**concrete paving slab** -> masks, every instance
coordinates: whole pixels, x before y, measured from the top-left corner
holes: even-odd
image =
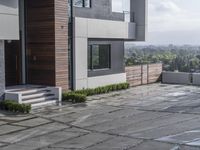
[[[187,131],[179,134],[173,135],[168,136],[157,139],[156,140],[158,141],[167,142],[181,144],[186,144],[188,143],[190,145],[194,145],[194,146],[198,144],[198,142],[200,139],[200,130],[193,130],[191,131]]]
[[[120,110],[115,111],[108,113],[106,113],[98,115],[93,116],[92,114],[87,116],[84,116],[78,120],[77,119],[74,123],[73,121],[72,124],[80,127],[85,127],[97,125],[102,124],[106,122],[111,121],[122,118],[126,118],[136,115],[138,115],[145,112],[137,110],[129,109],[122,109]]]
[[[3,125],[1,126],[0,127],[0,135],[6,134],[10,134],[9,133],[21,130],[25,129],[25,127],[21,127],[12,125]]]
[[[45,124],[52,122],[46,119],[40,118],[32,118],[34,119],[30,119],[28,120],[22,121],[15,123],[12,124],[15,125],[30,127],[33,127]]]
[[[66,148],[71,149],[69,148],[74,149],[83,149],[87,148],[91,146],[94,146],[98,144],[108,140],[114,137],[108,135],[97,133],[93,133],[83,136],[70,140],[68,140],[64,142],[62,142],[58,144],[53,145],[52,147],[55,148]]]
[[[9,122],[4,121],[0,121],[0,126],[3,125],[7,124]]]
[[[7,114],[7,112],[0,112],[0,121],[4,121],[10,123],[18,121],[27,120],[25,119],[35,118],[35,116],[28,114],[22,115],[18,115],[11,113],[13,114]]]
[[[1,150],[35,150],[35,148],[30,146],[24,146],[16,144],[12,144],[14,145],[9,145],[5,147],[1,148]]]
[[[81,111],[75,112],[77,111],[73,112],[72,112],[69,114],[62,115],[51,118],[52,119],[56,121],[59,121],[64,123],[68,123],[75,122],[81,119],[86,117],[83,116],[89,116],[93,115],[93,116],[97,115],[114,111],[119,110],[121,109],[111,106],[93,106],[91,107],[87,107],[89,108]]]
[[[137,123],[150,120],[157,118],[161,118],[159,117],[164,116],[170,115],[166,113],[149,112],[143,112],[145,113],[141,113],[135,116],[135,115],[127,117],[128,118],[123,118],[117,119],[102,123],[103,124],[98,124],[94,126],[88,127],[86,128],[91,129],[97,131],[106,131],[110,132],[112,130],[118,130],[119,128],[123,128],[124,126],[126,127],[134,123]],[[113,131],[112,133],[114,133]]]
[[[148,141],[141,143],[138,145],[128,150],[181,150],[178,148],[180,148],[179,146],[172,144],[158,142],[152,141]]]
[[[139,138],[148,139],[155,139],[160,138],[166,136],[173,135],[171,134],[176,134],[189,130],[194,130],[198,128],[199,128],[200,121],[200,117],[199,119],[194,118],[196,119],[193,119],[189,121],[185,121],[178,123],[170,125],[164,126],[164,127],[149,129],[151,130],[147,130],[130,134],[130,136]]]
[[[60,131],[48,134],[43,135],[38,137],[27,139],[29,140],[20,141],[22,142],[17,143],[18,145],[25,146],[25,147],[28,146],[32,147],[36,149],[38,149],[52,145],[56,143],[66,141],[76,137],[82,136],[87,134],[89,133],[83,132],[79,132],[79,130],[77,129],[73,129],[66,131],[67,130],[63,131]]]
[[[78,150],[78,149],[66,149],[66,148],[51,148],[51,147],[48,147],[48,148],[41,148],[40,150]],[[80,149],[79,149],[80,150]]]
[[[193,119],[193,118],[197,117],[196,115],[182,114],[171,114],[167,115],[161,115],[160,117],[147,120],[140,122],[133,123],[127,126],[121,127],[122,128],[117,128],[113,130],[108,131],[109,133],[113,133],[123,135],[131,135],[137,132],[140,132],[152,129],[160,128],[160,127],[169,125],[176,124],[176,123],[184,121]],[[166,113],[162,113],[156,112],[159,114],[164,114]]]
[[[27,130],[22,130],[19,132],[17,132],[13,133],[0,136],[0,140],[1,142],[14,143],[30,138],[37,136],[38,136],[52,132],[62,130],[68,128],[69,128],[69,126],[57,123],[49,123],[51,124],[42,125],[38,127],[34,128],[26,129]]]
[[[142,140],[134,139],[132,139],[124,137],[116,137],[114,138],[109,140],[96,145],[86,149],[87,150],[125,150],[137,145],[142,142]]]

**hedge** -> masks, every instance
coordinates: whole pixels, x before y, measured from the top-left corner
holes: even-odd
[[[66,93],[63,93],[63,101],[70,101],[74,103],[77,103],[84,102],[88,99],[85,97],[95,95],[108,93],[110,92],[122,90],[130,88],[129,83],[121,83],[119,84],[114,84],[106,86],[94,88],[95,89],[86,89],[74,91]]]
[[[129,83],[121,83],[119,84],[114,84],[105,86],[99,87],[92,89],[86,89],[74,91],[76,92],[74,93],[83,94],[87,96],[91,96],[94,95],[103,94],[115,91],[124,90],[129,88],[129,86],[130,88]]]
[[[81,103],[85,102],[87,98],[86,99],[86,95],[82,94],[79,94],[74,92],[71,92],[67,93],[63,93],[62,97],[64,101],[69,101],[73,103]]]
[[[0,109],[3,110],[14,112],[25,113],[30,113],[31,109],[31,105],[27,104],[20,104],[14,101],[8,100],[3,100],[5,101],[0,101]]]

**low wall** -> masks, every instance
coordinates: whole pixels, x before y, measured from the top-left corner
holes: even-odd
[[[193,85],[200,85],[200,73],[193,73],[193,78],[192,79]]]
[[[163,72],[162,75],[162,81],[163,83],[174,84],[180,84],[195,85],[199,86],[200,84],[200,73],[193,73],[177,72]]]
[[[135,86],[148,84],[153,83],[160,81],[162,72],[162,64],[160,63],[156,64],[151,64],[143,65],[129,66],[125,68],[127,78],[127,82],[131,85],[129,86]]]
[[[191,84],[191,75],[190,73],[176,72],[163,72],[162,75],[162,81],[163,83],[176,84]]]

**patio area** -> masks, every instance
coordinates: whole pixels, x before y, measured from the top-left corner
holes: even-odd
[[[3,150],[62,150],[144,150],[200,150],[200,87],[194,86],[177,85],[157,84],[153,84],[149,85],[141,86],[124,91],[89,97],[87,104],[64,104],[61,106],[53,106],[34,110],[30,115],[15,115],[10,113],[0,112],[0,149]]]

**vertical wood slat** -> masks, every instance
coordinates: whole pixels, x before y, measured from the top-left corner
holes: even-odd
[[[63,90],[68,90],[68,59],[68,0],[44,0],[46,1],[38,0],[28,0],[27,3],[27,37],[28,65],[27,63],[28,69],[28,80],[30,84],[39,84],[55,86],[59,86],[63,88]]]
[[[43,1],[39,0],[30,0],[26,1],[26,32],[27,30],[26,36],[27,48],[26,46],[27,52],[28,63],[27,65],[28,77],[27,77],[29,85],[30,84],[49,85],[54,86],[55,84],[55,57],[54,59],[55,53],[55,45],[54,26],[55,22],[54,21],[54,0],[47,0]]]
[[[55,82],[56,86],[59,86],[63,88],[63,90],[68,90],[69,88],[69,71],[68,66],[69,68],[68,61],[68,16],[68,0],[54,0],[55,2],[55,74],[56,72],[55,79],[56,80]]]
[[[127,82],[129,82],[130,86],[135,86],[148,84],[153,83],[160,81],[160,77],[162,73],[162,64],[158,63],[160,64],[152,64],[144,65],[130,66],[125,68],[125,69],[127,76]]]

